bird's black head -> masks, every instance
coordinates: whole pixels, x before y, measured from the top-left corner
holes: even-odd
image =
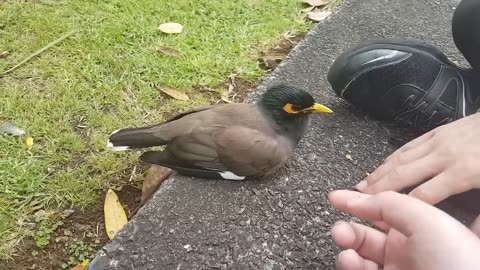
[[[315,102],[314,98],[309,93],[304,90],[290,86],[282,85],[276,85],[269,88],[263,95],[258,103],[259,107],[268,115],[287,133],[291,133],[296,136],[296,129],[304,129],[306,125],[309,113],[331,113],[332,111],[328,108]],[[299,134],[303,135],[303,131],[298,131]]]
[[[275,112],[281,116],[288,118],[293,118],[314,112],[319,113],[331,113],[332,111],[328,108],[315,102],[312,96],[304,90],[286,85],[276,85],[269,88],[263,95],[259,103],[261,107],[271,112]]]

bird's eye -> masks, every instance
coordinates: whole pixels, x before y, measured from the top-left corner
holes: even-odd
[[[292,109],[295,111],[300,111],[301,109],[302,108],[298,105],[292,105]]]
[[[289,104],[286,104],[283,108],[284,111],[290,114],[297,114],[301,112],[301,108],[300,106],[288,103]]]

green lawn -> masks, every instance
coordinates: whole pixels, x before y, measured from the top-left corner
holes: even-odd
[[[41,209],[61,209],[65,207],[87,207],[97,199],[98,191],[128,180],[132,168],[137,162],[135,154],[114,154],[106,151],[105,141],[110,132],[118,128],[152,123],[163,120],[165,115],[194,106],[219,100],[222,81],[233,72],[247,79],[260,78],[263,74],[257,63],[257,50],[269,47],[288,30],[307,31],[312,25],[304,21],[299,0],[272,0],[202,1],[130,0],[117,1],[41,0],[30,1],[8,0],[0,3],[0,52],[9,51],[8,55],[0,60],[0,73],[67,32],[76,29],[77,33],[29,62],[15,71],[0,78],[0,122],[7,121],[25,129],[35,142],[31,151],[27,151],[23,137],[0,136],[0,258],[6,258],[12,254],[21,238],[31,233],[32,213]],[[190,96],[191,101],[177,101],[162,95],[155,87],[159,83],[179,88]],[[183,33],[176,35],[166,35],[157,30],[163,22],[179,22],[185,27]],[[160,46],[171,46],[183,52],[180,57],[165,56],[155,50]],[[212,88],[215,92],[199,91],[200,86]]]

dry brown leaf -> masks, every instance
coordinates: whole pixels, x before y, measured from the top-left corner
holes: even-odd
[[[268,69],[274,70],[285,58],[285,55],[283,54],[268,54],[261,57],[261,63]]]
[[[177,57],[181,55],[181,52],[178,50],[174,48],[166,46],[161,46],[156,49],[156,50],[161,53],[166,55],[171,56]]]
[[[303,2],[309,5],[314,7],[323,6],[328,4],[332,2],[332,0],[303,0]]]
[[[157,89],[173,98],[180,100],[187,101],[189,100],[189,97],[184,93],[174,88],[166,86],[157,86]]]
[[[316,9],[318,10],[312,11],[307,13],[308,18],[314,21],[315,21],[319,22],[324,20],[333,13],[330,11],[324,10],[320,10]]]
[[[174,172],[169,168],[157,165],[152,165],[147,171],[145,180],[143,184],[142,191],[141,201],[139,205],[130,213],[129,218],[130,220],[138,211],[158,189],[161,184]]]
[[[307,13],[311,11],[316,7],[314,6],[310,6],[301,10],[306,13]]]
[[[182,32],[183,31],[183,27],[182,25],[178,23],[171,22],[169,23],[164,23],[159,26],[159,30],[162,32],[169,34],[177,34]]]
[[[145,180],[144,181],[142,189],[141,204],[143,205],[154,193],[158,189],[162,182],[168,178],[172,173],[173,171],[169,168],[157,165],[152,165],[147,171]]]

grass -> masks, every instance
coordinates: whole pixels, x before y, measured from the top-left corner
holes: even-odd
[[[77,29],[77,33],[14,71],[0,78],[0,122],[7,121],[25,129],[34,139],[34,147],[28,152],[23,137],[0,136],[0,258],[5,259],[13,254],[18,243],[25,236],[32,235],[32,214],[40,209],[61,209],[65,207],[89,207],[101,192],[111,185],[121,185],[138,159],[134,154],[114,154],[106,151],[105,142],[110,132],[118,128],[148,124],[163,120],[166,114],[218,100],[222,81],[233,72],[247,79],[260,78],[263,74],[257,63],[257,50],[268,47],[287,31],[305,31],[312,26],[302,20],[301,6],[297,0],[240,0],[236,1],[142,0],[83,1],[77,0],[41,0],[31,1],[7,0],[0,3],[0,52],[9,51],[8,55],[0,60],[0,72],[7,70],[26,57],[69,31]],[[161,95],[155,87],[159,83],[179,88],[190,96],[190,101],[177,101]],[[184,25],[183,34],[167,35],[158,31],[159,24],[172,21]],[[180,57],[165,56],[155,50],[160,46],[170,46],[182,52]],[[202,86],[214,89],[213,93],[198,91]]]

